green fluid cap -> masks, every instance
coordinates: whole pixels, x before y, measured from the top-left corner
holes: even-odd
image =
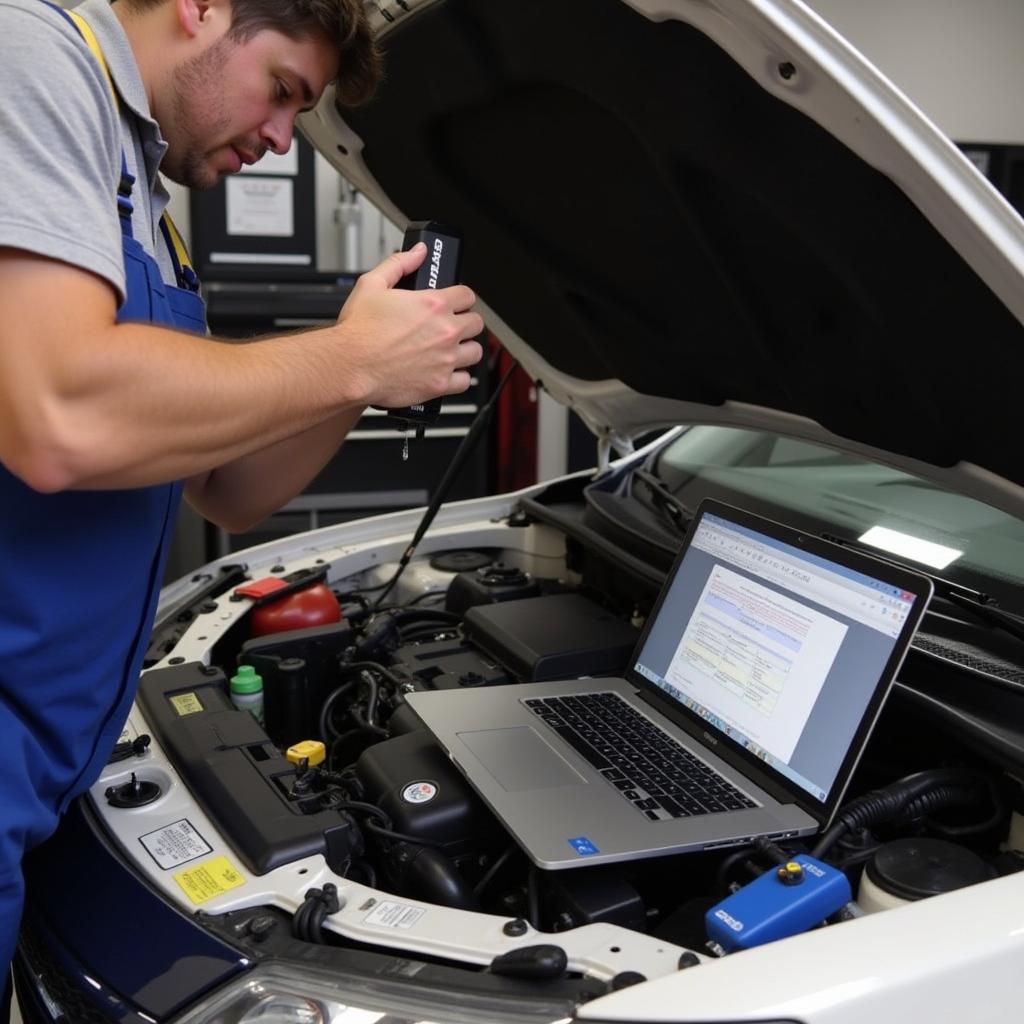
[[[240,665],[236,674],[230,679],[230,689],[232,693],[247,694],[260,692],[263,687],[262,678],[256,672],[254,667],[247,665]]]

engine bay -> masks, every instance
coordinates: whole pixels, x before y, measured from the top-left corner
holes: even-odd
[[[181,816],[189,829],[219,833],[242,885],[199,899],[188,891],[190,857],[169,855],[155,875],[181,903],[181,888],[209,915],[251,922],[268,913],[293,940],[324,946],[363,942],[536,980],[589,976],[622,985],[729,954],[739,914],[777,915],[732,902],[788,872],[835,875],[839,896],[792,911],[794,924],[758,933],[757,944],[908,904],[1021,870],[1020,791],[1015,778],[952,732],[920,727],[917,705],[894,691],[832,828],[805,841],[768,842],[560,871],[541,870],[529,860],[405,702],[408,693],[621,675],[658,590],[642,573],[626,574],[610,554],[514,508],[474,529],[455,530],[393,582],[394,563],[368,560],[358,547],[319,549],[259,570],[228,567],[157,633],[137,701],[141,716],[93,794],[105,820],[124,846],[151,845],[137,822],[126,828],[120,809],[160,805],[146,785],[179,791],[200,810]],[[498,943],[441,940],[443,930],[493,918]],[[231,693],[242,666],[262,683],[260,707]],[[587,958],[577,951],[588,926],[600,926],[611,955]],[[415,937],[424,906],[464,915],[436,919],[430,936]],[[174,772],[147,769],[150,741]],[[387,930],[345,927],[345,915],[359,907],[362,921]],[[927,663],[910,657],[907,672],[927,671]],[[638,947],[619,945],[623,935],[635,936]],[[181,843],[163,830],[163,847]]]

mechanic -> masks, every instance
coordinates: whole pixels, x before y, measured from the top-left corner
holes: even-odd
[[[4,41],[0,216],[0,742],[5,758],[0,784],[0,970],[12,959],[23,899],[21,856],[52,833],[63,810],[95,780],[128,716],[154,611],[180,494],[208,519],[231,531],[245,530],[300,492],[330,458],[367,404],[398,407],[465,390],[482,349],[474,339],[483,326],[466,286],[428,292],[393,288],[424,259],[425,248],[393,255],[358,280],[335,325],[307,332],[234,345],[206,336],[202,303],[180,239],[164,214],[167,198],[157,170],[191,188],[206,188],[267,152],[287,152],[298,112],[310,109],[333,80],[340,103],[355,104],[373,92],[381,64],[358,0],[90,0],[70,14],[42,0],[0,0],[0,32]]]

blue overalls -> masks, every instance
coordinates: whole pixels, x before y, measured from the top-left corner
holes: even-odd
[[[152,624],[182,484],[172,483],[128,490],[78,491],[41,495],[0,466],[0,970],[5,970],[14,950],[23,899],[21,855],[51,834],[67,804],[95,781],[121,731],[134,698],[141,663]],[[117,321],[144,321],[205,333],[205,316],[196,278],[171,224],[160,223],[178,276],[178,287],[165,286],[157,263],[131,234],[132,180],[122,151],[122,173],[118,196],[127,297],[118,312]],[[77,28],[110,78],[104,59],[88,26],[54,7]]]

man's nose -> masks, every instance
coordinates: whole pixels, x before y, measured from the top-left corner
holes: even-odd
[[[294,119],[290,114],[276,117],[266,122],[261,131],[260,136],[265,148],[279,155],[287,152],[291,145],[294,129]]]

